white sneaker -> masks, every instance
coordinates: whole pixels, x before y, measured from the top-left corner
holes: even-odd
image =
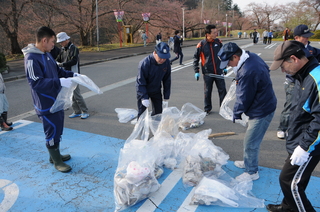
[[[244,161],[235,161],[234,164],[236,167],[243,169],[245,168]]]
[[[277,137],[280,139],[284,139],[285,137],[285,132],[283,131],[278,131],[277,133]]]
[[[244,173],[236,177],[235,179],[240,182],[249,180],[253,180],[251,181],[259,179],[259,175],[258,172],[254,173],[255,174],[250,174],[246,172],[244,172]]]

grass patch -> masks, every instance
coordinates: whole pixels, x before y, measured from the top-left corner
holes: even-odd
[[[110,50],[117,49],[121,48],[119,43],[116,43],[112,44],[100,44],[99,46],[99,50],[101,51],[105,51]],[[96,46],[78,46],[79,50],[83,52],[93,52],[98,51],[98,47]],[[122,44],[122,48],[134,47],[143,46],[143,44]]]

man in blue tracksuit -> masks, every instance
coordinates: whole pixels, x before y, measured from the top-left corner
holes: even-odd
[[[249,180],[247,179],[256,180],[259,178],[258,170],[258,166],[260,145],[274,115],[274,112],[276,108],[277,100],[272,86],[272,82],[269,74],[270,70],[266,63],[256,54],[240,49],[237,44],[230,42],[222,47],[218,54],[218,55],[221,60],[220,68],[225,68],[227,66],[231,66],[236,75],[236,100],[233,111],[233,120],[241,119],[241,115],[244,114],[249,117],[248,126],[244,140],[244,161],[235,161],[235,166],[245,169],[244,173],[236,177],[236,180],[240,181]]]
[[[166,101],[170,98],[171,84],[171,67],[169,59],[170,57],[170,50],[168,45],[162,41],[155,46],[154,52],[139,62],[138,73],[136,80],[136,84],[138,111],[138,119],[150,104],[149,98],[152,104],[152,115],[154,115],[162,113],[162,103],[163,99]],[[163,86],[163,98],[161,90]]]
[[[40,27],[37,31],[35,44],[30,44],[22,50],[25,57],[25,70],[28,82],[31,88],[31,92],[36,113],[42,122],[46,139],[46,146],[50,155],[50,161],[53,162],[56,169],[62,172],[69,172],[72,168],[63,162],[70,159],[70,155],[60,155],[59,145],[63,131],[64,117],[64,112],[63,110],[53,113],[49,112],[56,99],[60,91],[62,86],[66,87],[70,87],[72,82],[69,77],[73,77],[74,73],[70,71],[66,71],[58,66],[50,53],[54,46],[56,37],[54,32],[48,27]]]
[[[279,177],[280,186],[284,196],[281,204],[271,204],[267,205],[268,211],[273,212],[291,211],[298,212],[314,212],[316,211],[308,199],[305,192],[313,171],[320,160],[320,138],[319,134],[320,130],[320,107],[319,103],[320,71],[320,67],[318,61],[314,56],[306,57],[304,49],[305,47],[301,42],[295,41],[286,41],[277,47],[274,53],[274,61],[270,67],[270,70],[275,70],[280,67],[281,71],[292,76],[296,82],[292,94],[292,102],[288,132],[286,139],[286,147],[288,155]]]

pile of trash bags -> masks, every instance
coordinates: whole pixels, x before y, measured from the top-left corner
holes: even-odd
[[[189,128],[194,123],[201,123],[206,114],[194,106],[190,103],[186,103],[180,111],[175,107],[168,107],[164,108],[163,113],[152,117],[148,109],[142,114],[135,125],[133,131],[126,141],[120,152],[117,168],[114,177],[114,194],[116,206],[115,211],[121,211],[149,197],[161,187],[157,179],[162,175],[165,170],[164,167],[170,169],[181,169],[183,184],[187,187],[196,187],[195,191],[190,204],[218,205],[230,207],[239,207],[260,208],[264,207],[264,200],[255,198],[251,192],[252,186],[252,181],[244,182],[238,182],[227,174],[221,167],[227,163],[229,156],[222,148],[215,145],[208,137],[211,133],[211,129],[203,130],[197,133],[185,133],[179,130]]]

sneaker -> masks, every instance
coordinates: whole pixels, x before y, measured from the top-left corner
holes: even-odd
[[[280,205],[268,204],[266,207],[266,209],[270,212],[293,212],[293,210],[291,209],[285,209],[281,206],[283,205],[278,204]]]
[[[285,132],[283,131],[278,131],[277,133],[277,137],[280,139],[284,139],[285,137]]]
[[[236,167],[243,169],[245,168],[244,161],[235,161],[234,164]]]
[[[87,113],[82,113],[81,115],[81,119],[87,119],[89,116],[89,114]]]
[[[207,116],[211,113],[211,110],[207,110],[209,111],[205,111]]]
[[[235,178],[237,181],[242,182],[240,181],[253,180],[251,181],[259,179],[259,175],[258,172],[254,173],[255,174],[250,174],[246,172],[244,172],[244,173],[240,175]]]
[[[80,114],[71,113],[73,114],[69,115],[69,119],[70,118],[80,117],[82,115]]]

